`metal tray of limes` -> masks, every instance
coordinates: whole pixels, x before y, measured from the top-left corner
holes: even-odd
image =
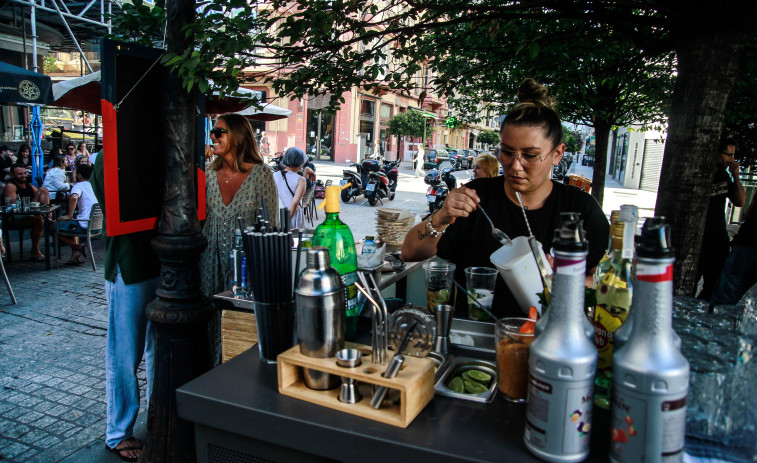
[[[497,391],[497,372],[496,367],[492,362],[466,357],[457,357],[436,382],[435,387],[436,394],[476,402],[487,403],[492,401]]]

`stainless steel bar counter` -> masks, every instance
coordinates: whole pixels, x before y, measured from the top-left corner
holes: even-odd
[[[195,424],[198,462],[250,462],[273,461],[279,462],[332,461],[355,462],[445,462],[459,461],[482,462],[541,462],[528,452],[522,441],[525,419],[525,405],[509,403],[498,395],[488,404],[469,402],[437,395],[408,427],[404,429],[340,412],[278,394],[276,365],[261,364],[257,349],[252,349],[176,390],[179,416]],[[595,417],[592,453],[588,461],[607,461],[609,416],[600,414]]]

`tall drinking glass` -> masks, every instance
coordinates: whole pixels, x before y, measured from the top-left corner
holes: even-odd
[[[276,303],[253,302],[258,339],[258,344],[261,360],[266,363],[273,364],[277,363],[277,356],[295,345],[295,301]]]
[[[491,312],[498,270],[486,267],[469,267],[464,270],[466,278],[466,287],[468,294],[468,315],[471,320],[485,321],[491,317],[483,310],[479,306],[483,307]],[[476,297],[474,302],[472,296]]]
[[[428,311],[433,314],[435,305],[449,305],[454,306],[455,300],[454,274],[456,266],[453,263],[432,261],[424,263],[427,303]]]
[[[536,320],[526,318],[508,317],[497,320],[495,327],[495,337],[497,345],[496,355],[498,370],[498,379],[499,389],[505,399],[512,402],[525,402],[527,398],[529,366],[528,366],[530,347],[534,339],[533,324]],[[524,328],[525,323],[529,324]]]

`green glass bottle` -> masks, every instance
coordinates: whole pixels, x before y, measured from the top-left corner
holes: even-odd
[[[594,311],[595,342],[599,355],[594,392],[594,404],[602,408],[609,409],[611,404],[613,354],[615,333],[625,324],[630,311],[633,293],[633,277],[634,235],[638,218],[638,207],[631,205],[622,205],[620,211],[612,211],[611,218],[612,249],[598,267],[595,278],[597,304]]]
[[[312,246],[323,246],[329,249],[330,263],[338,272],[344,284],[346,293],[346,328],[345,339],[351,341],[355,340],[357,332],[357,322],[358,310],[356,281],[357,283],[357,255],[353,235],[350,229],[339,217],[340,203],[339,204],[340,186],[327,186],[325,199],[326,219],[315,229],[312,241]]]

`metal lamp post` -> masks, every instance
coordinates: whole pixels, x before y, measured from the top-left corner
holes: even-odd
[[[154,300],[147,307],[147,317],[155,325],[155,363],[154,384],[148,411],[148,439],[140,457],[141,462],[191,462],[196,461],[193,424],[177,417],[175,389],[211,368],[207,324],[213,312],[212,303],[200,293],[199,258],[207,243],[201,233],[195,202],[194,172],[196,103],[196,92],[185,92],[176,73],[171,73],[166,90],[164,104],[167,121],[166,180],[163,208],[156,237],[152,244],[161,261],[161,285]],[[195,0],[168,0],[167,5],[167,51],[180,54],[191,45],[181,28],[194,21]]]

